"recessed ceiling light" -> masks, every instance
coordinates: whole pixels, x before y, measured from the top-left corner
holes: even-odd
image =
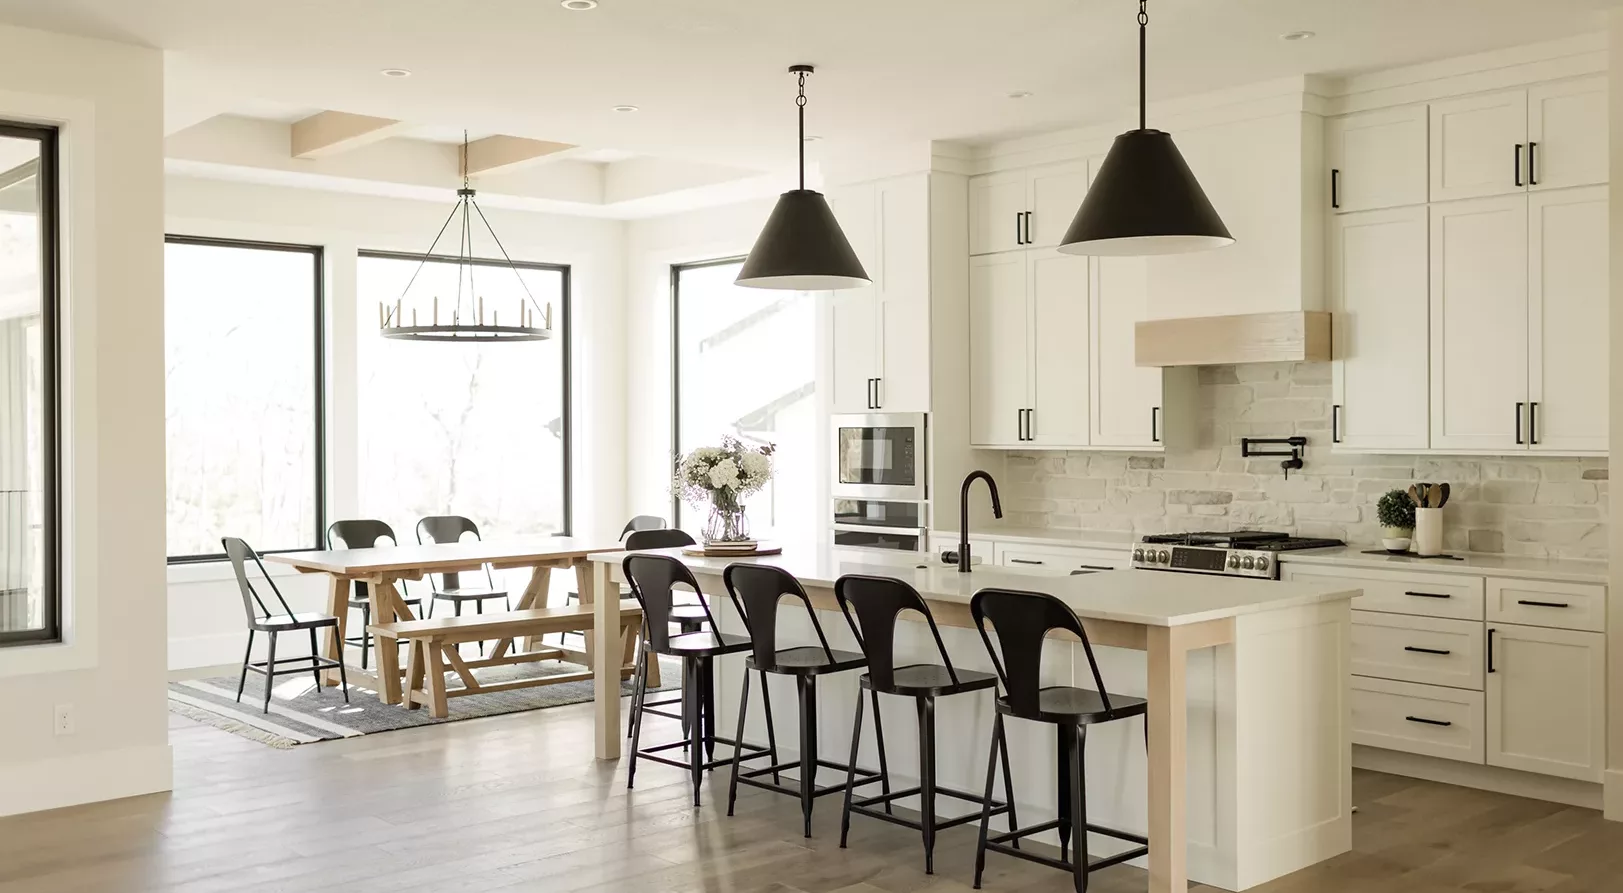
[[[1280,39],[1287,41],[1298,41],[1310,39],[1316,36],[1316,32],[1305,30],[1298,30],[1285,33],[1280,35]]]
[[[574,11],[582,11],[594,9],[599,5],[597,0],[561,0],[560,4],[563,8]]]
[[[404,78],[411,76],[411,71],[401,68],[387,68],[380,71],[383,76],[394,78]]]
[[[1014,91],[1007,94],[1007,98],[1015,100],[1027,99],[1033,95],[1030,91]]]
[[[613,111],[617,112],[626,113],[636,112],[639,111],[639,106],[625,104],[623,105],[617,105],[613,107]]]

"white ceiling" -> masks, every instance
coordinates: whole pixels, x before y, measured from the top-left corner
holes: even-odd
[[[820,66],[810,85],[809,130],[839,149],[923,139],[977,139],[1121,117],[1133,107],[1136,4],[1128,0],[602,0],[596,11],[572,12],[543,0],[0,0],[0,21],[146,44],[171,50],[169,104],[216,102],[217,111],[248,112],[251,102],[283,119],[309,109],[333,109],[409,121],[433,133],[507,133],[621,152],[762,169],[780,168],[794,153],[793,81],[783,68],[805,61]],[[1151,97],[1167,98],[1293,74],[1348,72],[1451,56],[1599,30],[1603,12],[1623,0],[1151,0]],[[1314,40],[1285,43],[1277,35],[1300,28],[1318,32]],[[411,69],[410,78],[383,78],[386,66]],[[639,105],[639,113],[615,113],[615,104]],[[1009,100],[1010,91],[1032,91],[1028,99]]]

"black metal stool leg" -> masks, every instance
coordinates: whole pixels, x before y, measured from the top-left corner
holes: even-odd
[[[920,814],[925,852],[926,874],[933,874],[933,851],[936,835],[935,799],[936,791],[936,771],[934,697],[918,697],[919,739],[921,775],[920,800]]]
[[[991,746],[989,750],[989,757],[976,853],[975,872],[973,885],[975,889],[980,889],[985,865],[986,848],[989,834],[989,826],[992,810],[993,796],[999,758],[1001,754],[1005,765],[1005,783],[1007,788],[1008,772],[1006,750],[1004,746],[1004,732],[1001,714],[995,714]],[[1009,794],[1011,805],[1013,796],[1011,788]]]
[[[1069,730],[1064,724],[1056,725],[1057,749],[1057,788],[1058,822],[1057,831],[1061,845],[1061,861],[1069,860],[1069,846],[1073,824],[1070,793],[1071,785],[1071,773],[1070,742],[1074,729]]]
[[[775,767],[778,763],[778,752],[776,746],[775,730],[768,683],[765,671],[760,671],[760,676],[763,704],[765,709],[767,729],[769,762]],[[781,784],[780,774],[774,769],[772,776],[774,784]]]
[[[848,772],[841,817],[840,847],[846,849],[854,791],[856,784],[856,772],[864,708],[864,700],[859,689],[856,707],[851,744],[848,762]]]
[[[360,608],[363,617],[362,634],[362,646],[361,665],[363,669],[368,669],[368,661],[371,644],[371,636],[369,632],[370,620],[370,608],[369,603],[363,603]]]
[[[1002,728],[1000,714],[996,724],[995,743],[999,750],[1002,764],[1004,787],[1008,809],[1007,815],[1008,827],[1011,832],[1017,830],[1019,826],[1016,817],[1015,795],[1012,783],[1012,770],[1007,747],[1007,737]],[[1020,849],[1020,841],[1017,837],[1009,841],[1013,849]]]
[[[1071,811],[1077,832],[1074,849],[1073,876],[1076,893],[1086,893],[1089,879],[1087,829],[1087,820],[1084,761],[1086,738],[1086,725],[1069,728],[1071,775],[1071,788],[1069,792]]]
[[[747,668],[743,675],[734,744],[734,753],[731,766],[731,777],[729,785],[727,813],[729,817],[734,814],[743,746],[750,681],[750,676]]]
[[[700,658],[700,681],[701,689],[700,696],[701,714],[703,721],[703,736],[705,760],[713,763],[716,738],[716,716],[714,670],[714,663],[711,657]]]
[[[485,656],[486,650],[485,642],[481,639],[477,644],[478,650],[481,657]],[[476,610],[476,614],[482,615],[483,599],[475,599]]]
[[[804,826],[804,837],[810,838],[818,761],[817,742],[818,735],[817,728],[816,677],[806,676],[796,676],[800,707],[800,795]]]
[[[634,687],[634,701],[635,707],[632,711],[630,719],[630,733],[631,738],[627,788],[633,788],[640,741],[640,733],[644,710],[642,705],[646,698],[647,666],[644,662]]]
[[[270,703],[275,671],[277,633],[272,630],[269,635],[268,661],[266,667],[264,706],[263,712],[267,714]]]
[[[250,629],[248,633],[248,641],[243,662],[236,698],[237,703],[240,703],[248,671],[254,637],[254,630]]]
[[[884,809],[887,815],[893,814],[892,803],[888,798],[891,790],[888,774],[888,767],[883,733],[879,699],[877,690],[870,689],[870,694],[874,715],[874,727],[876,738],[880,777],[881,791],[887,798],[884,802]]]
[[[350,703],[350,697],[349,688],[347,682],[347,671],[342,649],[340,648],[338,663],[338,668],[340,675],[340,682],[343,693],[344,699],[346,705]],[[342,639],[341,635],[335,629],[335,635]],[[394,641],[392,641],[387,647],[395,647]]]
[[[309,630],[312,664],[311,670],[316,688],[316,693],[319,694],[322,688],[321,672],[318,661],[320,654],[316,630],[313,626]],[[344,647],[340,638],[340,657]]]
[[[691,779],[693,787],[693,804],[696,808],[701,805],[703,750],[702,718],[699,714],[702,709],[702,703],[698,689],[702,672],[700,668],[700,660],[695,658],[684,658],[684,686],[687,698],[691,705],[691,719],[689,742],[689,759]]]
[[[633,686],[633,692],[630,708],[631,714],[634,718],[640,711],[642,698],[641,693],[641,686],[636,682],[643,676],[648,656],[648,649],[645,640],[637,643],[637,658],[634,665]],[[634,727],[634,722],[628,722],[627,737],[631,738]]]

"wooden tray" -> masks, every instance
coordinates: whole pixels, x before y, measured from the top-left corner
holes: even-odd
[[[759,542],[754,550],[747,551],[735,549],[729,549],[711,550],[702,545],[682,546],[682,552],[687,555],[709,557],[751,557],[781,554],[783,550],[780,545],[768,542]]]

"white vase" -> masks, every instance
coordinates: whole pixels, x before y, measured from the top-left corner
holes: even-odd
[[[1443,532],[1443,508],[1415,508],[1415,524],[1412,548],[1416,554],[1423,556],[1434,556],[1442,554]]]

